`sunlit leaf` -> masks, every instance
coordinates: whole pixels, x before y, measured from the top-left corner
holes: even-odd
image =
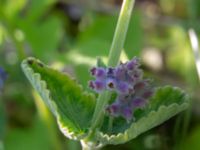
[[[60,128],[63,133],[68,137],[74,139],[80,139],[86,136],[88,129],[90,125],[94,107],[95,103],[95,99],[94,95],[84,92],[81,87],[75,80],[71,79],[68,75],[55,70],[45,65],[38,60],[33,58],[29,58],[23,61],[22,66],[24,72],[31,83],[41,96],[46,104],[48,105],[50,109],[56,117]]]
[[[126,122],[119,119],[113,122],[113,127],[112,131],[106,131],[106,127],[102,131],[98,131],[97,138],[101,143],[106,144],[117,144],[124,143],[134,138],[135,138],[142,133],[158,125],[159,125],[173,116],[187,108],[189,104],[189,97],[184,92],[177,88],[169,87],[171,86],[165,86],[167,87],[159,88],[157,89],[155,94],[151,99],[149,105],[146,109],[135,112],[135,120],[133,120],[131,124],[128,125]],[[103,125],[108,127],[108,123]]]

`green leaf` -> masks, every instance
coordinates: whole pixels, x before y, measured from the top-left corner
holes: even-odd
[[[95,99],[94,95],[87,93],[83,91],[81,86],[77,84],[76,81],[71,79],[68,75],[55,70],[45,65],[38,60],[32,58],[28,58],[22,62],[22,68],[27,77],[33,86],[38,92],[41,96],[44,101],[48,106],[54,115],[55,115],[61,130],[66,136],[72,139],[80,139],[84,138],[87,134],[88,129],[91,123],[91,120],[94,109],[95,103]]]
[[[191,149],[194,150],[199,150],[200,148],[200,141],[199,143],[200,135],[200,127],[198,124],[198,126],[192,129],[192,132],[191,130],[188,136],[187,134],[187,137],[182,141],[178,144],[178,148],[176,149],[187,150]]]
[[[106,130],[108,126],[108,121],[104,121],[104,127],[99,131],[97,131],[97,133],[96,137],[100,143],[105,144],[117,144],[124,143],[134,138],[135,138],[142,133],[154,127],[159,125],[173,116],[187,108],[189,104],[189,97],[182,91],[178,88],[174,88],[169,86],[165,86],[165,87],[157,89],[154,95],[150,100],[148,107],[142,110],[138,110],[134,112],[135,120],[130,124],[128,124],[120,118],[113,121],[113,127],[112,131],[108,131]]]

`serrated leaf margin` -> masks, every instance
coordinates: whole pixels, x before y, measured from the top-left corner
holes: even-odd
[[[185,102],[180,105],[181,104],[174,103],[168,106],[162,105],[159,107],[157,111],[151,111],[148,115],[143,117],[137,121],[133,123],[132,124],[128,129],[123,132],[125,133],[120,133],[116,135],[109,135],[99,131],[96,132],[96,140],[104,145],[111,144],[115,145],[120,144],[122,144],[131,140],[135,138],[139,135],[148,130],[154,127],[159,125],[173,116],[186,109],[189,105],[189,96],[187,95],[184,97],[185,101]],[[179,90],[181,89],[175,87],[174,89]],[[141,127],[141,125],[143,125],[146,127]],[[171,113],[166,113],[166,112],[170,112]]]
[[[45,102],[48,107],[54,115],[55,116],[59,127],[61,131],[67,138],[75,140],[80,140],[87,136],[87,134],[77,134],[72,131],[66,126],[65,127],[61,121],[60,123],[60,118],[58,114],[57,113],[57,108],[54,102],[51,98],[49,88],[48,90],[47,85],[45,81],[41,79],[41,75],[39,73],[35,73],[32,68],[31,69],[28,65],[28,61],[31,60],[33,60],[38,62],[41,63],[41,61],[32,57],[30,57],[22,61],[21,66],[23,71],[30,82],[34,88],[34,89],[38,91],[40,95]],[[45,67],[49,67],[47,65],[43,64]]]

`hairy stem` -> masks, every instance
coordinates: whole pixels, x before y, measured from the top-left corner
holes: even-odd
[[[117,24],[113,40],[110,51],[109,56],[108,65],[109,67],[113,67],[117,65],[119,61],[120,56],[122,51],[125,40],[126,35],[128,28],[129,22],[131,17],[131,13],[134,5],[135,0],[124,0],[122,6]],[[99,126],[100,122],[103,117],[104,113],[104,109],[107,104],[111,94],[109,91],[105,91],[100,94],[97,100],[97,103],[93,117],[92,123],[92,130]]]

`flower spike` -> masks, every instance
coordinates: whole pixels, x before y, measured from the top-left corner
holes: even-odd
[[[95,67],[91,69],[91,74],[97,79],[93,81],[90,81],[89,86],[90,88],[99,93],[100,92],[104,90],[110,90],[117,94],[115,101],[106,108],[106,112],[110,115],[114,117],[118,117],[120,116],[127,120],[127,122],[128,122],[134,118],[133,116],[134,112],[135,109],[139,108],[141,109],[145,107],[148,102],[148,100],[153,94],[153,90],[150,88],[148,80],[144,79],[143,78],[143,73],[141,69],[138,67],[140,66],[139,59],[135,57],[131,61],[124,63],[120,63],[119,65],[114,68],[107,68]]]

